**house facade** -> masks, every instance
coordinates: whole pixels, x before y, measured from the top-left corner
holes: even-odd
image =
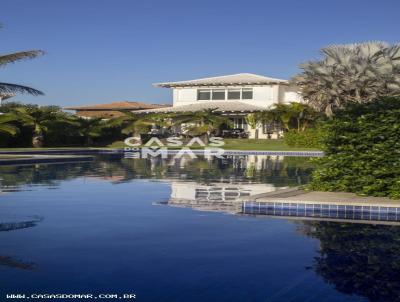
[[[247,125],[245,117],[250,113],[265,110],[272,107],[275,104],[286,104],[292,102],[301,102],[302,100],[297,87],[291,85],[287,80],[279,79],[248,73],[237,74],[183,81],[158,83],[153,85],[160,87],[172,89],[173,107],[165,109],[153,109],[146,112],[175,112],[194,111],[208,109],[215,109],[215,111],[227,116],[231,119],[235,128],[243,129],[249,133],[249,138],[275,138],[279,136],[279,133],[272,133],[268,125],[258,125],[256,129],[252,129]]]

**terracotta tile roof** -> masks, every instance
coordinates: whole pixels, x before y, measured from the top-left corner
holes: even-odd
[[[197,79],[185,81],[170,82],[158,83],[154,84],[155,86],[168,88],[173,87],[198,86],[216,86],[239,85],[251,85],[282,84],[286,84],[289,82],[286,80],[268,77],[263,76],[249,73],[241,73],[235,74],[222,76],[212,77]]]
[[[123,101],[121,102],[115,102],[104,104],[97,104],[84,106],[80,106],[64,107],[64,109],[69,110],[123,110],[138,110],[149,109],[162,108],[170,106],[171,105],[151,104],[139,102],[127,101]]]

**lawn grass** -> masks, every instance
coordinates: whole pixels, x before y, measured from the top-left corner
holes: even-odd
[[[265,139],[224,139],[225,145],[221,148],[228,150],[243,150],[266,151],[319,151],[315,148],[307,148],[291,147],[286,145],[282,139],[270,139],[272,140]],[[67,149],[71,150],[78,149],[109,149],[122,148],[127,147],[123,141],[117,141],[113,143],[104,147],[62,147],[30,148],[0,148],[0,151],[29,151],[36,150]],[[194,145],[189,148],[194,149],[201,149],[204,148],[198,145]],[[174,148],[168,148],[171,149],[177,149],[176,147]]]
[[[266,151],[319,151],[315,148],[308,148],[290,147],[286,145],[282,139],[273,139],[269,140],[265,139],[224,139],[225,145],[220,147],[227,150],[243,150]],[[117,141],[112,144],[107,146],[109,148],[122,148],[126,147],[123,141]],[[197,145],[194,145],[189,148],[196,149],[201,149],[203,148]],[[169,148],[172,149],[177,149],[175,148]]]
[[[233,150],[244,150],[265,151],[318,151],[318,148],[311,148],[291,147],[286,145],[282,139],[224,139],[225,144],[224,149]]]

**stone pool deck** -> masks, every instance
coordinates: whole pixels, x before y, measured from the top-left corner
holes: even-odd
[[[367,205],[382,206],[400,206],[400,200],[396,200],[385,197],[380,197],[360,196],[353,193],[339,192],[304,191],[296,187],[296,188],[283,189],[271,192],[248,196],[240,199],[242,201],[271,202],[271,201],[278,202],[308,203],[334,204],[338,205],[347,204],[345,205],[363,206]]]

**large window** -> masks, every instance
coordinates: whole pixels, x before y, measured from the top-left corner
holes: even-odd
[[[251,88],[243,88],[242,91],[242,99],[246,100],[251,99],[253,99],[253,89]]]
[[[210,100],[211,98],[211,90],[207,89],[209,90],[198,90],[198,92],[197,99],[200,100]]]
[[[251,88],[234,88],[230,89],[198,89],[197,92],[197,100],[252,100],[253,98],[253,89]]]
[[[228,100],[240,100],[241,96],[241,89],[228,89]]]
[[[225,89],[213,89],[212,92],[212,100],[225,100]]]

